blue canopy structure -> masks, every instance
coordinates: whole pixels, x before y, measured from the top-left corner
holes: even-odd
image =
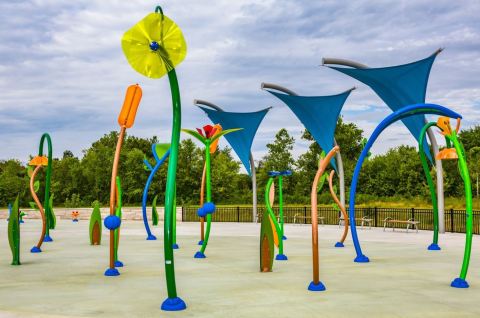
[[[428,80],[432,65],[437,55],[441,51],[438,51],[427,58],[407,64],[389,67],[375,68],[352,68],[327,66],[352,77],[371,87],[382,100],[394,111],[408,105],[425,103],[425,98]],[[417,140],[425,123],[425,117],[422,113],[414,116],[402,119],[402,121],[415,138]],[[424,138],[424,149],[429,159],[432,160],[431,154]],[[329,63],[325,60],[328,65]]]
[[[302,96],[280,93],[267,90],[267,91],[281,100],[287,105],[302,123],[322,149],[327,153],[334,147],[334,135],[339,115],[343,106],[351,91],[351,89],[341,94],[325,96]],[[335,161],[332,157],[331,163],[336,171],[336,165]]]
[[[252,143],[259,126],[269,109],[269,108],[255,112],[241,113],[233,112],[219,111],[200,106],[197,106],[205,112],[212,122],[220,124],[224,130],[236,128],[244,128],[232,134],[227,134],[225,137],[243,164],[249,175],[251,175],[250,161],[249,160]]]

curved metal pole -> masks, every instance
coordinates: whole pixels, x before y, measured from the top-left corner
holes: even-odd
[[[437,196],[435,192],[435,187],[432,179],[430,174],[430,170],[424,149],[423,145],[423,141],[428,130],[433,126],[437,126],[437,122],[428,122],[422,129],[418,138],[419,150],[419,155],[421,160],[422,168],[423,168],[431,196],[433,212],[433,242],[428,246],[428,250],[440,250],[438,243],[439,217],[438,208]]]
[[[330,193],[333,199],[337,205],[338,205],[343,217],[344,221],[344,231],[341,238],[335,245],[335,247],[344,247],[344,242],[347,236],[349,226],[348,215],[344,206],[337,197],[333,187],[333,178],[336,170],[332,170],[329,176],[329,181],[328,179]]]
[[[312,232],[312,253],[313,275],[313,279],[309,286],[308,285],[308,290],[315,291],[322,291],[326,289],[322,282],[320,282],[319,277],[319,264],[318,241],[318,215],[317,194],[318,182],[320,178],[323,174],[327,166],[330,162],[335,153],[339,151],[339,147],[335,145],[335,147],[331,149],[324,159],[321,160],[312,185],[311,192],[311,210]]]
[[[444,187],[443,170],[442,161],[439,159],[435,159],[436,175],[437,198],[438,212],[438,233],[445,233],[445,228],[444,205]],[[430,128],[426,131],[431,144],[434,155],[434,159],[438,155],[439,149],[433,130]]]
[[[461,115],[443,106],[432,104],[417,104],[404,107],[387,116],[375,129],[361,153],[357,162],[352,179],[350,191],[349,213],[351,233],[357,256],[354,261],[360,263],[369,262],[368,257],[363,254],[361,248],[356,229],[355,218],[355,202],[357,185],[362,166],[367,156],[370,149],[378,137],[387,127],[401,119],[418,114],[433,114],[445,116],[452,118],[461,118]]]
[[[159,160],[156,155],[155,151],[153,148],[153,153],[156,160],[156,163],[151,172],[148,178],[143,192],[142,201],[142,215],[144,224],[147,234],[147,240],[156,240],[156,238],[151,232],[148,222],[147,211],[146,212],[147,204],[148,191],[150,187],[155,174],[159,169],[164,162],[168,157],[170,153],[169,149],[163,157]]]
[[[43,166],[39,165],[34,169],[34,170],[30,179],[30,191],[33,198],[39,209],[40,215],[41,213],[42,225],[42,230],[39,241],[38,241],[37,245],[32,248],[30,252],[35,253],[41,252],[41,246],[44,240],[47,226],[45,214],[44,209],[38,197],[35,192],[35,187],[34,185],[36,176]]]
[[[345,183],[344,170],[343,161],[340,152],[335,153],[335,158],[338,164],[338,173],[340,185],[340,199],[341,203],[345,206]],[[267,89],[271,89],[275,90],[294,96],[298,96],[297,93],[289,89],[279,85],[271,83],[267,83],[263,82],[261,85],[261,90]],[[337,143],[334,137],[334,145],[337,146]],[[356,88],[354,87],[346,91],[350,91]]]
[[[322,58],[322,65],[331,64],[338,65],[347,66],[355,68],[362,69],[368,68],[368,66],[357,62],[345,59],[335,58]]]
[[[250,159],[249,157],[251,168],[252,190],[253,195],[252,196],[252,206],[253,204],[252,216],[253,222],[256,223],[258,222],[257,213],[257,193],[256,176],[256,172],[255,165],[252,152],[250,152]],[[198,106],[199,105],[203,105],[211,108],[216,110],[220,112],[221,112],[225,111],[220,107],[210,102],[203,100],[198,99],[194,99],[193,103]],[[203,242],[203,238],[202,236],[202,240]]]

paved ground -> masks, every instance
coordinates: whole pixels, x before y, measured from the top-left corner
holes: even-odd
[[[431,232],[408,233],[384,232],[380,229],[358,230],[365,254],[371,258],[371,264],[353,264],[354,252],[349,238],[344,249],[332,247],[341,233],[337,226],[320,226],[321,279],[327,287],[327,291],[314,293],[305,290],[311,279],[311,259],[310,226],[286,226],[285,252],[290,259],[286,262],[274,262],[274,273],[258,273],[259,224],[213,223],[211,240],[206,253],[208,258],[201,260],[192,259],[198,239],[198,225],[194,223],[178,223],[178,239],[181,249],[175,252],[178,290],[188,307],[186,311],[174,313],[163,312],[158,308],[166,295],[164,277],[162,241],[145,241],[142,223],[133,221],[123,223],[119,258],[126,264],[119,277],[103,277],[107,262],[107,236],[104,230],[103,245],[94,247],[88,244],[88,224],[85,220],[77,224],[64,220],[59,222],[58,229],[52,232],[55,243],[44,243],[44,254],[30,254],[29,249],[36,241],[40,231],[40,221],[30,219],[22,227],[22,266],[9,266],[11,257],[6,234],[6,223],[3,219],[0,224],[0,278],[0,317],[263,317],[480,317],[480,261],[478,237],[474,238],[473,254],[468,280],[471,286],[467,291],[449,287],[450,281],[458,275],[463,255],[464,236],[460,234],[448,234],[440,236],[442,251],[432,252],[425,250],[432,237]],[[162,228],[154,228],[154,232],[161,238]]]

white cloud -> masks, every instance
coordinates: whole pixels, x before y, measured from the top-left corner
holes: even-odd
[[[182,94],[184,127],[197,127],[209,122],[204,114],[192,105],[193,98],[210,100],[229,110],[251,111],[274,106],[263,123],[254,142],[253,151],[258,158],[265,153],[265,146],[282,126],[287,128],[297,140],[295,155],[304,150],[305,144],[300,138],[302,126],[290,111],[280,102],[260,89],[261,81],[278,83],[305,95],[330,95],[357,86],[345,105],[343,114],[346,121],[353,121],[369,135],[380,120],[391,112],[368,87],[344,75],[319,65],[325,56],[353,59],[371,66],[398,65],[426,57],[439,47],[446,47],[433,66],[427,97],[429,101],[449,106],[465,116],[464,128],[480,121],[478,76],[480,69],[480,26],[476,15],[480,10],[479,1],[358,1],[348,3],[335,1],[240,1],[218,0],[214,1],[176,0],[162,3],[164,12],[181,26],[187,40],[189,53],[178,69]],[[0,159],[16,157],[24,161],[34,151],[42,131],[52,131],[55,155],[60,155],[67,148],[78,154],[106,132],[117,129],[116,120],[127,86],[133,83],[142,84],[144,96],[131,134],[147,137],[157,135],[162,140],[169,140],[171,120],[170,92],[167,79],[150,80],[134,72],[124,58],[120,45],[121,34],[154,9],[155,3],[144,1],[57,1],[0,2]],[[414,138],[399,124],[388,129],[373,150],[378,153],[403,143],[414,144]]]

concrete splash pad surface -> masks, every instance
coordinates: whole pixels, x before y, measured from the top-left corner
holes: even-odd
[[[88,240],[88,222],[59,221],[57,230],[51,231],[54,243],[43,243],[41,254],[32,254],[28,251],[36,243],[41,227],[39,220],[28,220],[22,226],[21,266],[10,266],[11,257],[6,234],[6,222],[2,220],[0,253],[0,317],[278,317],[480,317],[480,262],[478,237],[474,237],[471,265],[467,279],[471,287],[465,290],[450,288],[449,283],[458,275],[463,255],[464,234],[449,234],[440,235],[441,251],[426,251],[432,236],[431,232],[408,233],[379,229],[358,229],[364,252],[372,261],[367,264],[353,264],[354,252],[351,241],[348,237],[344,248],[333,248],[342,231],[336,226],[320,226],[320,276],[327,289],[325,292],[308,292],[307,287],[311,280],[311,227],[302,225],[286,225],[285,253],[289,259],[285,262],[275,261],[273,273],[258,273],[258,243],[259,224],[214,223],[205,259],[192,259],[197,247],[199,227],[197,223],[177,223],[179,250],[175,251],[177,290],[188,306],[186,311],[173,313],[163,312],[159,308],[166,295],[163,261],[162,224],[152,230],[160,240],[146,241],[142,222],[123,221],[119,255],[124,264],[119,277],[103,277],[108,261],[108,232],[103,230],[102,246],[90,246]]]

